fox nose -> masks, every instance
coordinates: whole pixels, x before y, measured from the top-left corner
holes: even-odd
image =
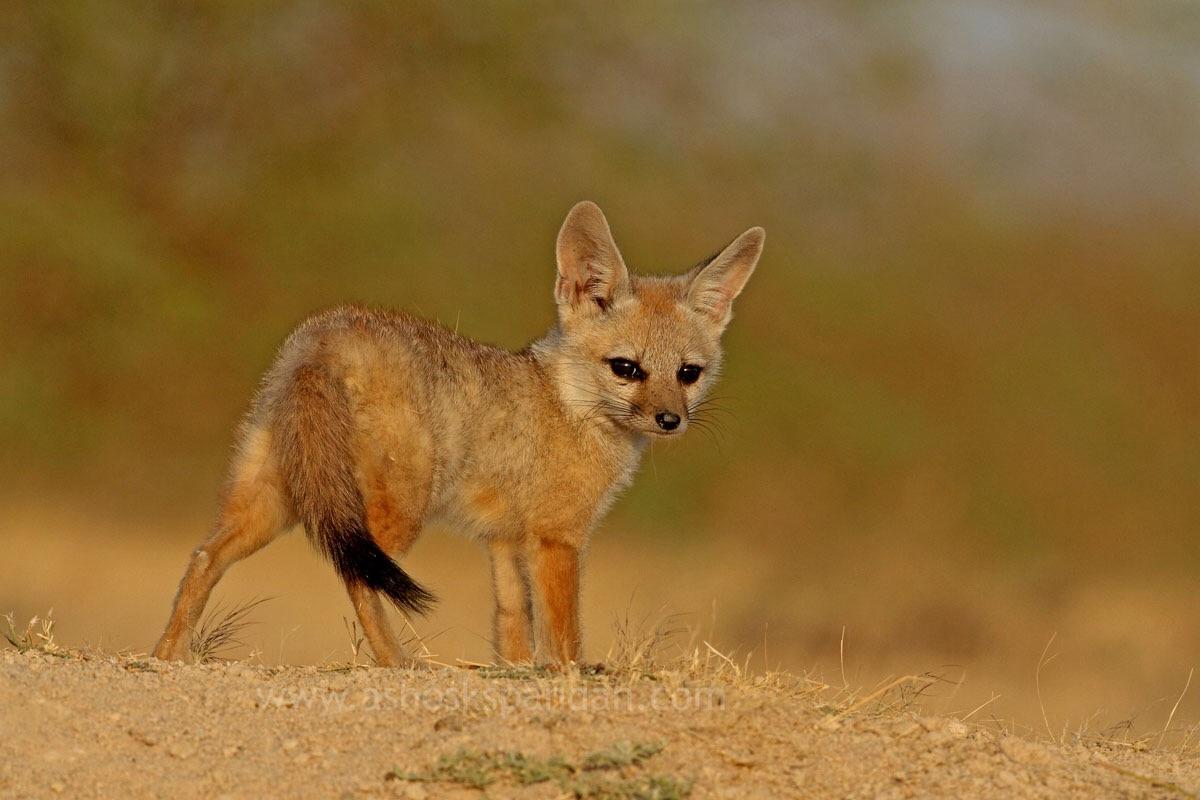
[[[660,428],[665,431],[671,431],[676,429],[679,425],[681,421],[679,415],[669,412],[660,412],[655,415],[655,421]]]

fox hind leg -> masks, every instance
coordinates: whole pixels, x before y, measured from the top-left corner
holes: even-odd
[[[375,542],[394,559],[407,553],[420,532],[419,523],[415,521],[427,500],[427,494],[418,487],[405,484],[394,465],[392,469],[379,468],[376,473],[376,479],[366,494],[367,528]],[[416,662],[406,654],[387,617],[381,594],[360,582],[345,581],[346,589],[364,634],[379,666],[414,666]]]
[[[374,654],[378,666],[387,667],[408,666],[413,664],[412,659],[405,655],[404,650],[386,617],[385,610],[380,593],[358,582],[346,581],[346,589],[364,634]]]
[[[278,477],[269,460],[267,435],[260,431],[249,435],[238,459],[212,534],[193,553],[175,598],[169,621],[153,652],[155,657],[165,660],[182,660],[188,654],[192,632],[200,617],[215,585],[230,566],[266,546],[293,522],[290,509],[279,484]]]

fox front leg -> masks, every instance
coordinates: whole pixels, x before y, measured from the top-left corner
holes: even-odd
[[[581,640],[579,620],[579,573],[580,561],[578,548],[560,541],[542,538],[533,543],[530,556],[538,614],[538,654],[562,665],[578,661],[581,650]]]
[[[526,663],[532,661],[531,641],[531,588],[525,556],[518,544],[508,541],[496,541],[491,544],[492,575],[495,605],[493,624],[493,645],[498,656],[509,663]]]

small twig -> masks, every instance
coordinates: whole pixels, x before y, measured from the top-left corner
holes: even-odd
[[[839,647],[839,660],[841,676],[843,683],[843,689],[848,688],[849,685],[846,677],[845,668],[845,648],[844,650],[845,642],[846,625],[842,625]]]
[[[358,632],[357,622],[348,618],[343,616],[343,623],[350,641],[350,645],[352,658],[351,665],[357,666],[364,639]]]
[[[702,642],[710,652],[726,662],[732,667],[736,674],[740,674],[739,666],[728,656],[722,653],[718,650],[706,640]]]
[[[858,710],[879,697],[896,688],[907,683],[920,683],[927,686],[936,682],[936,680],[927,676],[907,675],[895,679],[869,694],[842,711],[822,721],[824,723],[838,720]]]
[[[456,663],[470,669],[484,669],[492,667],[496,665],[471,661],[459,658],[455,658]]]
[[[1176,713],[1190,685],[1194,672],[1194,666],[1190,671],[1184,687],[1179,697],[1173,706],[1161,733],[1157,745],[1161,747],[1163,741],[1168,731]]]
[[[1038,662],[1035,674],[1035,686],[1040,709],[1041,713],[1047,733],[1052,742],[1058,743],[1051,728],[1043,700],[1040,684],[1040,675],[1043,665],[1054,658],[1047,659],[1046,656],[1057,635],[1055,631],[1052,635],[1044,648]]]
[[[1155,778],[1141,774],[1104,760],[1094,762],[1099,766],[1110,770],[1124,776],[1146,784],[1154,788],[1169,790],[1185,797],[1195,800],[1198,796],[1193,792],[1188,790],[1174,782]]]
[[[999,694],[993,694],[991,698],[978,706],[974,709],[962,717],[961,720],[965,722],[967,720],[975,714],[994,702],[1002,696]]]

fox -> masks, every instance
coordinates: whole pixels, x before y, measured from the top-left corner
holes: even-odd
[[[629,271],[602,210],[586,200],[571,208],[556,237],[555,324],[545,335],[516,352],[471,340],[438,324],[399,312],[346,304],[309,316],[287,337],[261,383],[239,431],[212,532],[191,554],[154,656],[165,661],[185,660],[193,631],[215,586],[228,569],[298,524],[339,575],[379,667],[418,667],[418,659],[406,653],[387,619],[385,600],[404,613],[430,612],[436,598],[397,564],[429,523],[441,522],[481,542],[490,554],[493,595],[492,647],[505,663],[582,664],[579,600],[582,559],[593,532],[620,492],[628,487],[649,443],[683,435],[722,370],[722,336],[732,317],[732,306],[759,262],[766,238],[762,227],[751,228],[682,275],[639,275]]]

